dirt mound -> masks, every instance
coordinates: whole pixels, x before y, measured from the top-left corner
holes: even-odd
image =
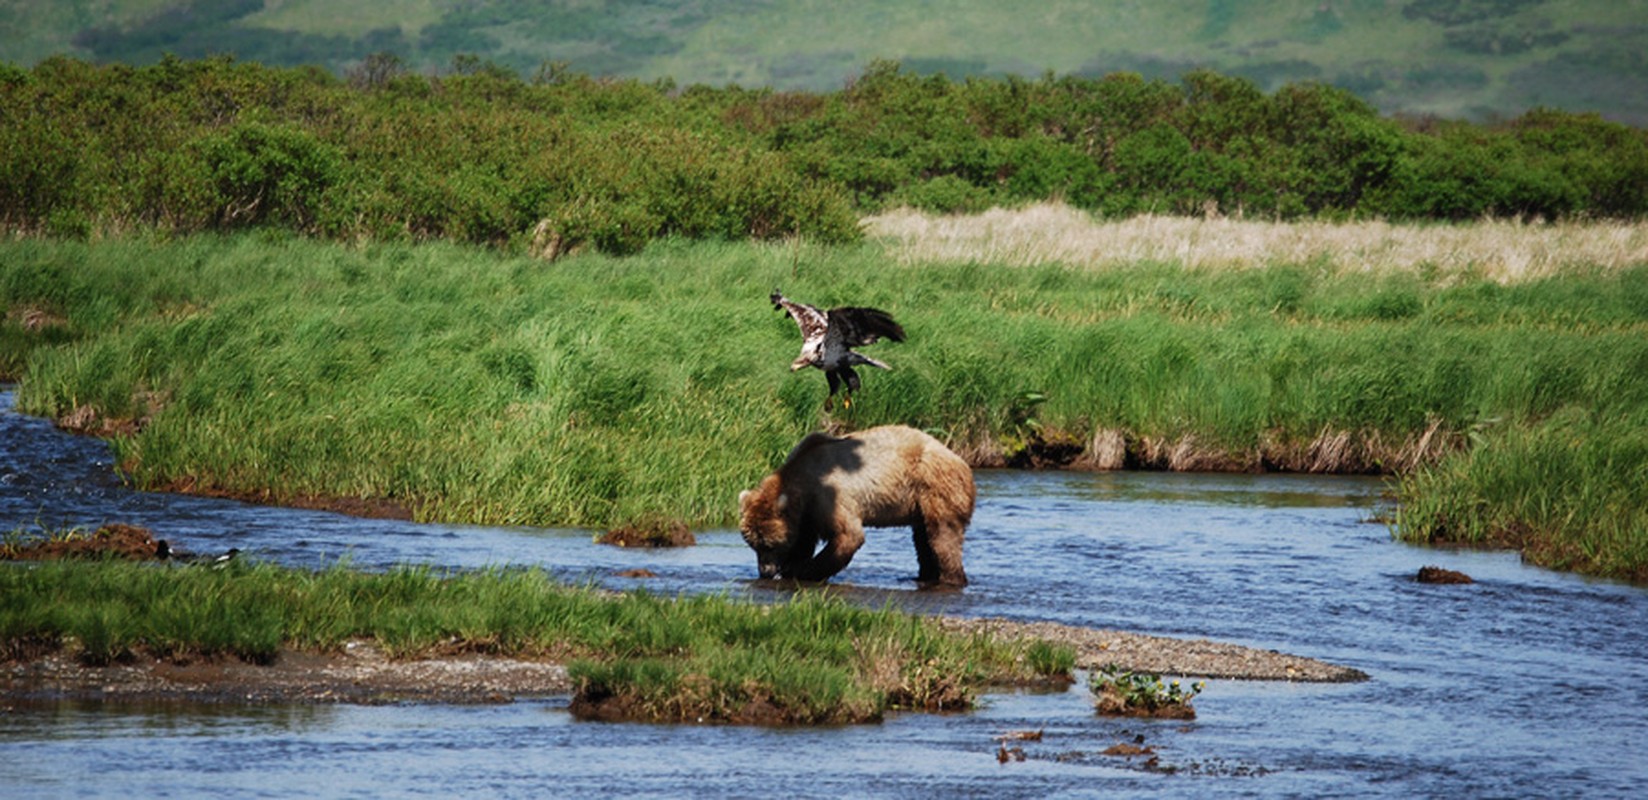
[[[1433,584],[1468,584],[1475,583],[1473,579],[1464,573],[1435,566],[1424,566],[1418,572],[1416,578],[1417,582]]]
[[[104,526],[89,534],[73,532],[29,543],[0,547],[0,560],[56,560],[70,558],[98,558],[109,557],[133,560],[162,560],[171,556],[171,549],[165,540],[156,540],[148,529],[132,525],[113,523]]]

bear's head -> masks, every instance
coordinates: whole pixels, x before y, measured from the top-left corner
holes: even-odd
[[[740,529],[746,543],[756,552],[760,577],[764,579],[776,578],[786,572],[794,553],[799,551],[786,512],[789,498],[782,492],[779,479],[775,476],[769,476],[756,490],[747,490],[740,493]],[[811,557],[807,551],[801,558]]]

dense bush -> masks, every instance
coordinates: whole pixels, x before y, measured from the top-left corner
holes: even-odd
[[[387,67],[347,83],[312,70],[277,70],[220,59],[188,62],[172,58],[142,69],[51,59],[30,71],[7,68],[0,81],[0,222],[14,229],[72,234],[144,224],[175,232],[273,226],[308,234],[346,238],[441,238],[500,245],[529,242],[535,230],[558,239],[563,251],[586,245],[617,254],[634,252],[655,236],[739,239],[804,235],[833,243],[857,238],[856,212],[836,185],[804,175],[797,160],[714,126],[691,123],[688,107],[643,84],[598,82],[553,72],[530,84],[492,65],[462,62],[451,76],[430,79]]]
[[[898,203],[949,213],[1052,198],[1107,213],[1236,213],[1278,218],[1363,216],[1452,220],[1504,214],[1548,218],[1642,216],[1648,209],[1648,139],[1642,131],[1587,116],[1538,109],[1500,126],[1388,119],[1344,90],[1313,84],[1289,85],[1267,96],[1248,79],[1195,70],[1176,84],[1129,75],[952,80],[877,61],[841,92],[814,94],[590,79],[550,65],[528,80],[474,57],[457,58],[447,76],[412,75],[383,53],[343,81],[318,69],[275,69],[219,58],[189,61],[169,57],[143,69],[51,58],[28,70],[0,66],[0,226],[70,237],[143,225],[174,232],[269,226],[342,239],[440,238],[564,252],[587,246],[615,254],[632,253],[657,237],[740,239],[802,235],[827,242],[855,239],[857,215]]]

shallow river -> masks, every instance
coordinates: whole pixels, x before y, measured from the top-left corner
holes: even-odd
[[[1190,724],[1097,718],[1084,692],[990,695],[979,711],[958,715],[898,714],[879,724],[821,730],[576,723],[561,697],[491,706],[328,706],[248,707],[63,703],[0,708],[0,783],[6,797],[202,795],[317,796],[452,794],[583,796],[1184,796],[1641,796],[1648,784],[1648,590],[1525,567],[1514,554],[1429,550],[1398,544],[1374,518],[1384,503],[1378,481],[1349,478],[1113,473],[979,472],[980,502],[965,552],[972,585],[960,593],[914,593],[908,533],[876,532],[836,585],[861,602],[928,612],[1033,619],[1227,641],[1328,660],[1366,671],[1371,681],[1336,685],[1211,681]],[[415,524],[127,490],[115,475],[108,447],[13,412],[11,392],[0,392],[0,530],[137,523],[194,552],[230,549],[291,565],[323,566],[344,558],[365,569],[415,562],[451,566],[538,565],[569,578],[664,593],[717,592],[770,600],[774,592],[753,587],[755,560],[734,530],[700,532],[696,548],[648,552],[593,545],[589,531]],[[998,762],[996,735],[1043,728],[1043,741],[1023,743],[1026,761]],[[1418,585],[1412,577],[1426,563],[1464,571],[1478,582],[1462,586]],[[1105,748],[1141,738],[1157,760],[1100,755]],[[635,566],[658,573],[652,580],[612,577]]]

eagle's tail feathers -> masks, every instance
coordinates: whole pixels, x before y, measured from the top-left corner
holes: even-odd
[[[862,364],[875,367],[884,370],[891,370],[892,368],[887,364],[881,361],[854,351],[849,351],[846,360],[847,364]]]

